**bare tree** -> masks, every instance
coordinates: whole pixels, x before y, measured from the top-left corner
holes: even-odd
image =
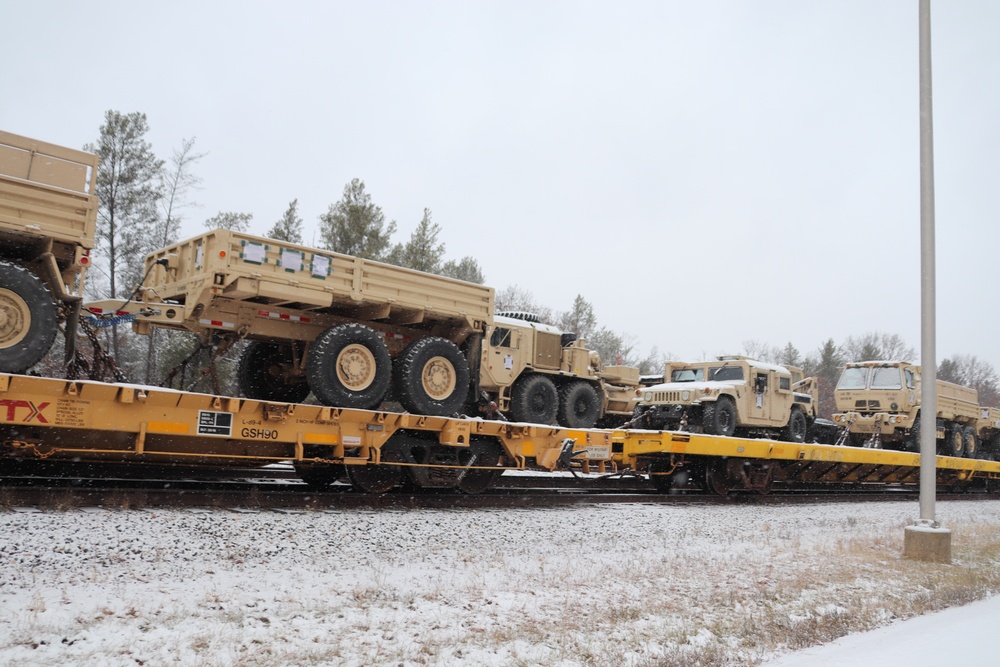
[[[209,229],[226,229],[238,232],[247,232],[253,217],[252,213],[228,212],[221,212],[216,215],[208,219],[204,222],[204,226]]]
[[[154,232],[160,248],[166,247],[177,240],[182,219],[180,210],[197,204],[188,200],[188,195],[191,190],[199,188],[202,179],[192,172],[193,165],[207,154],[194,152],[195,138],[182,139],[180,147],[174,150],[169,163],[169,168],[162,169],[160,186],[163,196],[160,201],[161,215],[156,224],[158,230]],[[147,346],[145,370],[145,382],[151,385],[157,366],[157,339],[160,333],[157,328],[153,328],[147,336]]]
[[[938,378],[947,381],[976,389],[978,393],[980,405],[997,406],[1000,399],[1000,389],[998,385],[1000,378],[992,365],[988,362],[970,354],[958,354],[942,360],[938,372]]]

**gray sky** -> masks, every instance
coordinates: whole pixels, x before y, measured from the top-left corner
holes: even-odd
[[[187,210],[182,236],[199,234],[204,220],[222,210],[253,213],[253,232],[263,234],[296,197],[310,243],[318,218],[356,176],[406,240],[428,206],[452,260],[473,255],[497,290],[516,283],[552,309],[567,310],[579,293],[593,304],[600,323],[636,337],[640,347],[691,359],[739,351],[746,339],[812,352],[824,341],[874,331],[897,333],[919,351],[919,177],[917,0],[704,2],[281,2],[72,2],[0,0],[0,16],[7,28],[0,44],[0,129],[74,147],[95,141],[106,110],[147,113],[155,152],[166,159],[184,138],[197,137],[203,188],[192,196],[201,206]],[[950,0],[933,6],[939,360],[956,353],[974,353],[1000,369],[997,290],[1000,134],[1000,3],[990,0]]]

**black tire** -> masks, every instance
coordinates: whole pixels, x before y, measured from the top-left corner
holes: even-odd
[[[49,291],[39,278],[21,266],[13,263],[0,261],[0,372],[22,373],[40,361],[51,348],[55,339],[57,323],[56,306]]]
[[[517,380],[512,388],[510,413],[514,421],[541,424],[553,424],[556,419],[559,403],[558,393],[554,384],[549,378],[543,375],[528,375]]]
[[[980,458],[980,442],[975,430],[972,426],[966,426],[963,430],[963,440],[964,456],[971,459]]]
[[[920,431],[921,417],[918,415],[904,442],[904,450],[910,452],[920,452]]]
[[[332,327],[321,334],[314,343],[306,365],[308,383],[317,399],[326,405],[348,408],[374,409],[381,403],[387,391],[391,378],[391,358],[384,342],[375,331],[361,324],[351,323]]]
[[[965,446],[962,426],[953,422],[947,429],[945,439],[942,446],[942,454],[947,456],[962,457],[964,453]]]
[[[415,414],[449,416],[461,411],[469,394],[470,373],[468,363],[457,346],[448,340],[437,337],[429,337],[411,343],[397,359],[394,368],[395,389],[399,401],[405,410]]]
[[[783,439],[787,441],[801,443],[805,442],[808,429],[808,420],[804,413],[798,409],[793,409],[790,413],[788,423],[782,434]]]
[[[705,433],[730,437],[735,433],[737,421],[737,414],[735,404],[729,396],[720,396],[714,404],[707,404],[704,409],[703,422]]]
[[[241,357],[237,375],[240,390],[245,397],[257,400],[295,403],[299,403],[306,399],[310,391],[304,377],[295,382],[286,382],[293,369],[294,361],[291,346],[275,344],[259,341],[252,341],[247,347]]]
[[[569,428],[593,428],[600,417],[601,403],[597,390],[589,383],[582,381],[574,381],[563,386],[558,390],[559,398],[558,423],[562,426]]]

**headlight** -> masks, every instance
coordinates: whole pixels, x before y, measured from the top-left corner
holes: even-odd
[[[645,392],[643,396],[643,400],[647,402],[651,402],[653,397],[653,396],[652,392]]]
[[[686,401],[690,400],[690,391],[685,390],[681,392],[681,400]]]

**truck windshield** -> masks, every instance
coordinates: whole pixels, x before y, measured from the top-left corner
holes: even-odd
[[[709,375],[710,379],[714,381],[739,381],[744,379],[743,368],[740,366],[724,366],[711,368]]]
[[[878,367],[873,369],[871,384],[871,389],[901,389],[902,387],[900,368],[896,367]]]
[[[846,390],[853,389],[863,389],[867,386],[868,373],[869,369],[862,367],[856,367],[854,368],[845,368],[845,369],[836,387],[838,390],[842,389]]]
[[[671,372],[671,382],[694,382],[704,380],[704,369],[678,369]]]

